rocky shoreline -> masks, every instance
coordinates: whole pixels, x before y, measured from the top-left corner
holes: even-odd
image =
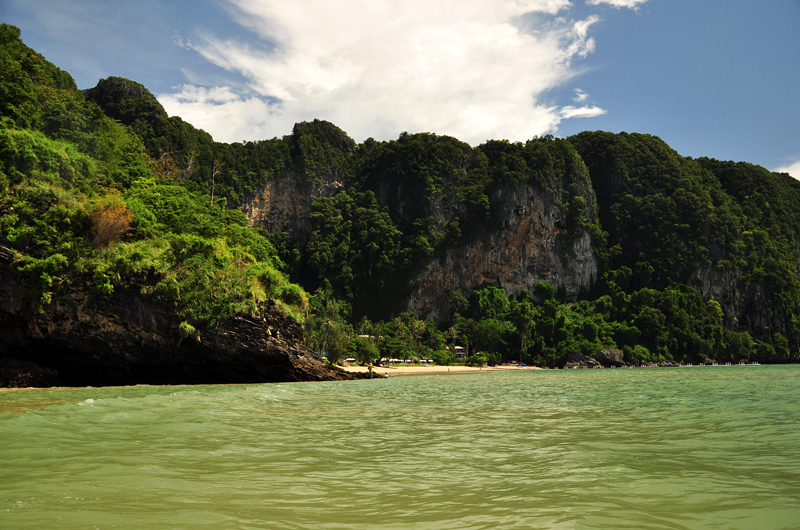
[[[568,361],[563,368],[568,369],[616,368],[647,367],[666,367],[689,366],[682,363],[677,363],[673,361],[649,361],[633,358],[629,359],[625,359],[622,351],[615,349],[603,349],[592,357],[581,354],[572,354],[568,356]],[[715,366],[719,365],[716,360],[705,357],[701,365]],[[756,362],[747,364],[760,364]]]
[[[0,387],[55,386],[105,386],[143,384],[183,384],[250,383],[350,380],[362,378],[362,374],[351,374],[329,364],[303,344],[303,330],[297,321],[286,315],[271,301],[260,303],[257,315],[238,314],[217,329],[200,327],[190,333],[181,328],[181,321],[170,302],[141,294],[141,286],[153,280],[144,276],[132,279],[129,286],[104,297],[95,296],[81,279],[62,287],[50,303],[39,312],[28,311],[19,294],[20,275],[10,264],[11,249],[3,247],[0,257]]]

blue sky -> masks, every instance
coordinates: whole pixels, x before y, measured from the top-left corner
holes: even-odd
[[[428,131],[455,136],[474,145],[493,137],[520,140],[549,133],[564,137],[587,129],[657,134],[683,155],[752,162],[800,177],[800,63],[800,0],[747,1],[743,0],[405,0],[401,3],[382,0],[296,0],[138,0],[2,0],[0,20],[20,27],[24,42],[73,75],[81,88],[93,87],[100,78],[115,75],[140,81],[156,95],[171,115],[179,115],[222,141],[256,140],[289,134],[293,122],[318,118],[335,122],[356,140],[396,138],[400,132]]]

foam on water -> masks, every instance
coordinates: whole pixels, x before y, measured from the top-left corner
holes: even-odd
[[[525,372],[416,377],[335,383],[25,390],[0,393],[0,431],[0,528],[203,528],[452,529],[525,528],[796,528],[800,510],[800,366],[766,367],[722,367],[706,370],[669,369]]]

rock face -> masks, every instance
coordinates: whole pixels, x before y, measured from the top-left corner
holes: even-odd
[[[245,197],[239,206],[248,218],[252,226],[259,226],[271,233],[287,232],[293,240],[304,244],[313,230],[310,223],[311,205],[317,197],[331,197],[346,186],[348,178],[344,169],[355,149],[355,142],[342,131],[330,123],[315,120],[311,122],[296,124],[292,133],[293,166],[273,179],[266,182],[253,193]]]
[[[240,207],[250,221],[250,226],[259,226],[271,233],[287,232],[293,240],[303,243],[307,241],[312,231],[310,220],[311,204],[315,198],[334,196],[344,185],[345,177],[335,171],[330,171],[313,180],[304,170],[290,170],[272,180],[266,182],[252,194],[246,197]]]
[[[140,294],[138,286],[120,290],[107,297],[95,298],[82,284],[65,287],[42,312],[37,314],[26,313],[16,293],[18,279],[15,272],[0,262],[0,358],[4,385],[20,386],[61,384],[66,386],[149,384],[251,383],[343,380],[357,377],[327,364],[301,342],[304,331],[294,319],[285,315],[271,302],[263,303],[259,316],[239,315],[219,329],[198,328],[195,332],[184,332],[170,304]]]
[[[437,321],[448,318],[451,304],[451,291],[458,291],[467,296],[474,289],[486,283],[499,284],[511,295],[518,296],[523,289],[532,290],[538,282],[547,282],[558,288],[563,286],[568,297],[575,297],[582,289],[588,290],[597,277],[597,259],[591,244],[591,235],[582,229],[568,240],[562,234],[565,224],[555,193],[538,190],[524,182],[515,187],[503,185],[489,197],[497,213],[498,223],[496,230],[487,231],[475,241],[464,246],[449,249],[443,259],[433,260],[414,281],[415,288],[408,302],[407,310],[416,312],[422,319],[432,318]]]
[[[763,283],[755,282],[747,284],[742,279],[742,269],[720,269],[705,266],[694,268],[688,284],[699,291],[705,299],[718,301],[724,314],[724,323],[726,328],[735,331],[747,331],[753,333],[762,333],[767,330],[789,336],[793,335],[789,325],[791,321],[780,307],[766,309],[766,296]]]
[[[584,368],[599,368],[602,366],[600,362],[591,357],[578,353],[573,353],[568,356],[568,361],[564,367],[565,369]]]
[[[617,367],[626,366],[623,353],[621,350],[613,349],[604,349],[593,356],[597,361],[604,366],[615,366]]]
[[[118,77],[109,77],[100,80],[95,87],[83,90],[86,99],[95,102],[103,111],[107,115],[131,127],[143,138],[147,138],[153,134],[160,135],[169,124],[168,115],[163,107],[147,88],[140,84],[130,80]]]
[[[58,372],[52,368],[46,368],[31,362],[23,362],[8,358],[0,359],[0,388],[48,387],[59,385]]]

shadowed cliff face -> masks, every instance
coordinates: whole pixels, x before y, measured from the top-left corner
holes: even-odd
[[[302,243],[307,241],[312,231],[310,220],[311,204],[316,198],[333,196],[348,183],[347,169],[356,143],[338,128],[326,122],[316,120],[295,125],[290,141],[293,158],[293,166],[257,188],[253,193],[247,195],[239,206],[248,218],[252,226],[258,226],[271,233],[287,232],[293,240]]]
[[[426,320],[432,318],[439,323],[450,318],[450,299],[454,290],[468,298],[472,290],[486,283],[498,284],[515,296],[541,282],[548,282],[571,298],[591,288],[598,275],[598,264],[590,233],[598,218],[594,194],[586,167],[568,143],[542,140],[536,143],[538,159],[532,159],[528,176],[499,175],[494,184],[484,155],[449,138],[420,135],[416,144],[404,137],[369,162],[366,174],[349,179],[339,165],[317,163],[305,150],[290,170],[265,183],[240,206],[253,225],[261,226],[271,233],[286,232],[302,246],[315,228],[311,223],[311,204],[317,197],[332,197],[349,184],[368,189],[405,235],[407,241],[415,236],[415,222],[421,220],[429,229],[435,250],[410,267],[410,271],[399,271],[391,281],[407,286],[399,301],[392,301],[397,311],[413,311]],[[325,138],[328,151],[348,156],[347,147]],[[448,239],[452,225],[463,230],[467,235]],[[435,163],[441,165],[435,178],[425,177]],[[456,246],[442,241],[460,241]],[[430,261],[434,251],[438,257]]]
[[[796,348],[800,338],[793,327],[791,314],[797,312],[797,297],[787,295],[797,284],[800,273],[797,233],[800,184],[787,175],[783,176],[751,164],[682,157],[657,137],[641,134],[585,132],[569,138],[588,167],[598,200],[601,224],[608,233],[608,247],[618,245],[620,252],[610,261],[610,268],[627,267],[635,271],[640,261],[648,261],[655,270],[648,282],[633,282],[632,288],[651,287],[662,288],[672,283],[684,283],[700,292],[704,299],[718,301],[723,311],[725,328],[734,331],[747,331],[759,338],[781,332]]]
[[[199,328],[192,332],[183,330],[171,304],[140,293],[137,284],[102,298],[92,296],[82,284],[63,288],[41,313],[27,313],[16,294],[18,278],[15,272],[3,265],[0,269],[0,291],[3,295],[0,310],[0,358],[13,359],[18,363],[2,362],[0,386],[13,385],[15,379],[27,386],[45,386],[57,384],[71,386],[90,386],[154,384],[251,383],[341,380],[355,377],[324,362],[302,343],[303,330],[294,319],[285,315],[270,301],[260,305],[259,316],[239,314],[218,329]],[[6,373],[15,366],[29,374],[38,370],[44,374],[38,379]]]
[[[536,283],[545,282],[564,287],[569,298],[574,298],[582,290],[588,290],[597,277],[597,259],[592,248],[590,234],[581,228],[568,242],[562,234],[564,213],[559,209],[554,193],[540,191],[522,182],[517,187],[503,186],[490,195],[497,212],[497,225],[495,230],[488,230],[476,240],[466,245],[446,250],[445,258],[433,260],[415,280],[416,285],[408,302],[408,310],[416,312],[424,321],[432,317],[436,322],[449,318],[452,291],[458,291],[467,296],[474,289],[486,283],[499,284],[510,295],[518,296],[523,289],[532,290]]]
[[[791,337],[793,333],[790,322],[781,306],[769,308],[765,286],[761,283],[748,283],[743,281],[743,273],[741,269],[726,270],[707,266],[697,266],[693,271],[688,284],[699,291],[705,299],[718,301],[724,314],[724,326],[733,331],[747,331],[751,333],[762,333],[767,330]]]
[[[302,170],[291,170],[267,182],[244,200],[241,209],[250,221],[250,226],[258,226],[271,233],[287,232],[293,240],[302,243],[307,241],[312,231],[310,219],[311,211],[311,204],[316,198],[333,196],[344,187],[344,176],[335,171],[329,171],[314,181]]]

